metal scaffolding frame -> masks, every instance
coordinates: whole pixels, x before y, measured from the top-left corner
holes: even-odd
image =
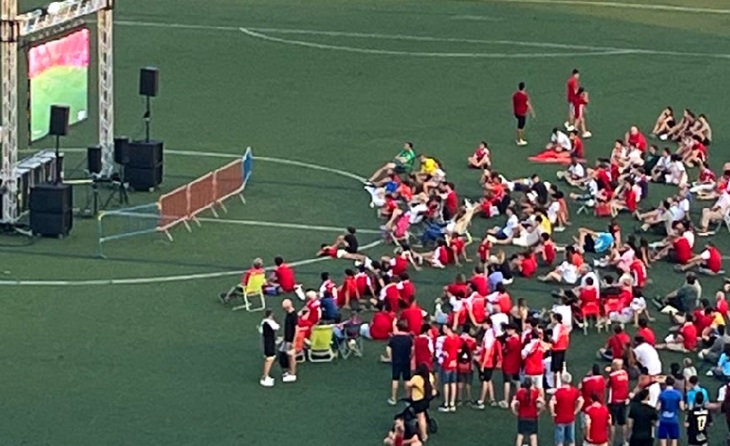
[[[18,162],[18,49],[20,40],[39,33],[52,34],[54,30],[59,30],[92,14],[97,14],[99,114],[99,144],[102,149],[102,174],[108,176],[113,170],[114,101],[113,86],[113,16],[114,0],[68,0],[55,2],[46,7],[22,14],[18,14],[18,0],[0,0],[0,62],[2,74],[2,99],[0,103],[0,141],[2,145],[2,164],[0,170],[0,192],[2,192],[2,217],[0,223],[13,224],[18,221],[18,179],[16,170]]]

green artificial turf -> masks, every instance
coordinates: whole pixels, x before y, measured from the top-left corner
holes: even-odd
[[[203,152],[200,156],[165,155],[164,193],[229,161],[204,154],[240,155],[250,145],[258,156],[301,161],[366,176],[396,153],[405,140],[413,140],[418,151],[440,158],[461,197],[479,198],[478,172],[466,170],[464,161],[480,140],[490,141],[495,166],[509,178],[536,173],[553,181],[556,166],[529,164],[527,157],[540,151],[553,127],[565,121],[564,83],[571,69],[578,67],[591,98],[587,122],[595,137],[585,143],[590,160],[607,155],[614,140],[635,123],[647,132],[664,105],[706,113],[714,128],[711,162],[718,169],[727,157],[726,83],[730,37],[727,27],[728,1],[662,0],[643,9],[623,7],[622,2],[581,5],[559,2],[412,0],[207,0],[117,1],[115,37],[116,134],[142,138],[144,105],[137,93],[139,68],[150,65],[160,67],[160,95],[152,100],[152,135],[165,141],[167,149]],[[237,280],[237,272],[225,277],[132,285],[1,286],[4,304],[0,317],[3,336],[0,389],[3,398],[2,443],[10,445],[379,445],[396,410],[388,406],[389,368],[376,362],[383,346],[367,342],[365,358],[302,366],[297,384],[264,389],[259,386],[261,355],[256,325],[261,315],[234,313],[218,304],[216,295]],[[283,255],[290,261],[310,259],[320,244],[334,239],[336,232],[204,222],[190,233],[177,227],[172,244],[160,236],[145,236],[107,243],[107,260],[97,259],[97,220],[76,219],[72,234],[63,240],[41,239],[29,244],[11,237],[0,238],[0,279],[73,281],[142,278],[241,271],[256,257]],[[225,219],[376,229],[380,226],[358,181],[339,174],[257,160],[243,204],[231,199]],[[515,419],[505,411],[490,408],[481,413],[464,407],[455,414],[437,415],[442,430],[429,441],[435,446],[514,445]],[[526,82],[538,115],[528,126],[529,147],[514,147],[510,97],[519,81]],[[81,154],[67,150],[96,142],[96,100],[92,94],[89,120],[75,127],[62,142],[68,153],[66,177],[80,177]],[[576,333],[567,359],[576,378],[588,371],[606,335]],[[461,269],[414,273],[419,299],[429,303]],[[518,279],[510,291],[538,308],[551,305],[550,286]],[[349,263],[329,260],[297,267],[298,280],[316,287],[321,270],[339,278]],[[664,263],[650,269],[649,296],[668,292],[683,280]],[[608,222],[574,214],[573,226],[602,227]],[[503,219],[475,220],[471,233],[477,236]],[[669,187],[652,185],[647,207],[672,191]],[[552,444],[551,422],[546,418],[541,421],[541,444]],[[134,193],[130,205],[155,202],[157,193]],[[720,285],[720,279],[702,279],[707,298]],[[727,233],[713,238],[726,253],[730,252]],[[724,444],[724,428],[715,428],[712,445]],[[665,369],[682,355],[662,353]],[[619,219],[626,234],[635,224],[626,216]],[[571,230],[556,235],[558,243],[570,242]],[[662,337],[668,325],[660,317],[655,329]],[[32,150],[52,146],[47,138],[33,144]],[[84,190],[76,189],[76,205],[83,206]],[[367,252],[378,256],[391,248],[379,246]],[[268,301],[279,312],[280,298]],[[363,243],[378,236],[362,234]]]
[[[34,140],[47,135],[50,115],[50,106],[55,105],[65,105],[70,107],[69,123],[73,124],[86,118],[88,111],[88,68],[84,68],[69,66],[54,66],[46,70],[31,81],[31,133]]]

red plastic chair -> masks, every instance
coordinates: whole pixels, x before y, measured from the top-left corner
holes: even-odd
[[[596,320],[596,328],[600,333],[600,325],[598,322],[601,316],[601,310],[599,304],[596,302],[586,302],[581,307],[581,313],[584,322],[583,327],[584,335],[587,335],[589,325],[590,321],[590,317],[594,317]]]

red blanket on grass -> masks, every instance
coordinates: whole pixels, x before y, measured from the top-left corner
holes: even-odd
[[[553,163],[565,165],[569,165],[571,162],[571,153],[566,151],[555,152],[554,150],[548,149],[536,155],[527,158],[529,161],[541,163]],[[578,160],[582,162],[585,160]]]

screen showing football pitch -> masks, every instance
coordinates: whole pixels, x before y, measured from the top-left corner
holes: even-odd
[[[49,134],[50,105],[65,105],[70,107],[69,123],[74,124],[87,118],[88,96],[89,39],[89,29],[81,29],[63,37],[34,46],[29,51],[28,57],[30,92],[30,138],[33,142]]]

